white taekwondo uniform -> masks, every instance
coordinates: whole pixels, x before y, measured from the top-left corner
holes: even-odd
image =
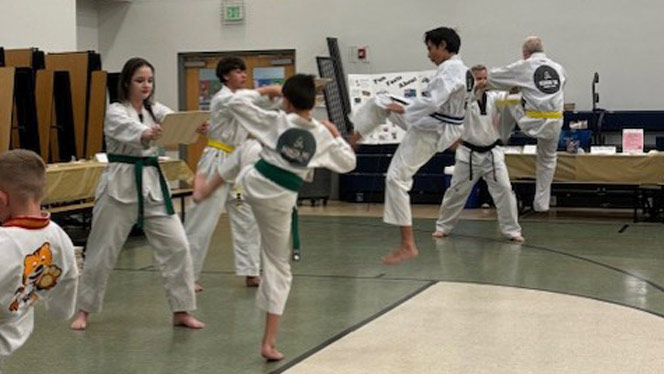
[[[184,224],[191,251],[194,268],[195,278],[199,279],[212,236],[216,228],[224,207],[229,214],[233,249],[234,249],[236,274],[240,276],[258,276],[260,272],[260,238],[256,222],[250,207],[243,199],[241,189],[232,183],[227,183],[217,190],[206,200],[194,206],[188,214]],[[197,172],[203,173],[208,176],[231,155],[235,148],[245,141],[248,134],[233,117],[228,108],[228,103],[233,97],[233,92],[224,85],[221,90],[213,96],[210,109],[211,114],[209,131],[207,135],[208,143],[197,166]]]
[[[515,109],[515,118],[522,131],[528,136],[537,138],[537,166],[536,189],[533,207],[536,211],[547,211],[550,207],[550,199],[551,185],[555,173],[557,157],[556,152],[563,123],[563,106],[564,102],[563,89],[566,82],[565,72],[562,66],[548,58],[544,53],[534,53],[527,59],[521,60],[502,68],[490,69],[488,76],[488,83],[490,87],[502,90],[509,90],[514,87],[520,88],[522,98],[522,106]]]
[[[90,313],[101,313],[108,277],[134,224],[141,223],[139,209],[143,208],[143,229],[148,241],[154,249],[153,256],[161,275],[171,311],[193,311],[196,307],[193,268],[185,231],[178,216],[167,208],[170,201],[170,191],[160,181],[161,170],[156,166],[157,148],[150,142],[141,141],[141,136],[144,131],[161,122],[170,109],[158,103],[152,106],[156,122],[145,108],[139,114],[130,103],[113,103],[107,109],[104,128],[109,163],[103,174],[96,193],[91,230],[86,247],[86,256],[78,294],[78,308]],[[142,188],[139,195],[137,191],[137,173],[140,163],[144,164],[142,172]],[[138,163],[132,164],[130,160],[142,160]]]
[[[439,65],[436,74],[429,83],[426,89],[428,96],[409,101],[396,97],[379,96],[360,107],[351,118],[360,134],[366,136],[388,117],[388,113],[384,109],[391,101],[404,105],[405,111],[404,115],[391,114],[388,118],[407,131],[404,137],[393,157],[386,176],[385,205],[383,219],[385,223],[401,226],[412,226],[409,192],[413,184],[413,176],[436,153],[448,148],[461,137],[466,103],[474,82],[472,75],[459,56],[455,55]]]
[[[263,145],[259,161],[244,168],[236,180],[252,208],[260,231],[263,268],[263,274],[257,295],[257,305],[268,313],[279,315],[283,313],[291,285],[292,277],[289,261],[290,254],[289,241],[291,230],[291,214],[297,199],[297,192],[303,181],[316,167],[324,167],[340,173],[349,172],[355,168],[356,158],[352,148],[340,137],[334,138],[326,128],[315,119],[308,121],[294,113],[288,114],[282,111],[267,111],[253,104],[260,93],[254,91],[244,91],[236,94],[229,104],[231,112],[244,128]]]
[[[436,230],[448,235],[456,225],[472,189],[481,176],[486,182],[490,193],[496,206],[501,234],[509,238],[521,235],[521,228],[518,223],[518,216],[516,199],[512,190],[504,158],[504,153],[500,143],[497,127],[499,121],[497,103],[505,100],[506,92],[487,91],[469,103],[464,125],[463,141],[456,150],[454,172],[450,186],[446,191],[439,213],[439,217],[436,223]]]
[[[70,319],[75,311],[78,274],[73,245],[66,233],[55,223],[50,221],[48,214],[44,213],[42,217],[17,217],[6,221],[0,229],[0,262],[3,266],[0,275],[0,362],[24,344],[32,333],[34,324],[34,303],[43,302],[49,315],[61,319]]]

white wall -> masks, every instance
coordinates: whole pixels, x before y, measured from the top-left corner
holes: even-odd
[[[489,66],[503,65],[520,58],[520,44],[526,35],[535,34],[542,36],[548,55],[566,67],[569,80],[566,89],[566,102],[577,102],[577,109],[590,109],[590,84],[593,72],[600,71],[601,107],[613,109],[664,109],[659,87],[664,86],[664,75],[659,73],[664,65],[664,52],[660,40],[664,27],[659,18],[664,12],[664,1],[644,0],[637,3],[621,0],[562,0],[549,2],[526,0],[499,1],[491,0],[464,1],[460,0],[246,0],[246,20],[243,26],[229,26],[221,24],[221,0],[135,0],[130,3],[100,2],[99,7],[99,47],[106,69],[118,71],[126,59],[139,54],[157,65],[158,98],[169,106],[177,107],[177,52],[279,49],[296,49],[297,67],[300,72],[317,73],[314,56],[327,55],[326,36],[339,37],[347,74],[427,69],[431,67],[422,41],[423,32],[440,24],[458,27],[462,40],[461,54],[467,64],[483,63]],[[348,48],[353,45],[369,45],[371,64],[352,64],[348,62]]]
[[[98,11],[97,6],[100,0],[76,0],[76,21],[77,43],[77,48],[79,51],[90,50],[99,50],[99,38],[98,31],[99,27],[98,20]]]
[[[76,0],[0,0],[0,46],[7,48],[22,48],[37,47],[44,51],[76,51]]]

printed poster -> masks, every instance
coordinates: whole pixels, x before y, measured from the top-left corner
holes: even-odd
[[[371,98],[378,94],[387,94],[412,100],[428,95],[426,88],[430,80],[434,75],[436,71],[423,71],[419,72],[405,72],[378,74],[350,74],[348,77],[349,94],[351,102],[351,110],[363,104]],[[405,131],[387,120],[385,124],[381,124],[378,128],[363,140],[363,144],[395,144],[400,143],[403,138]]]

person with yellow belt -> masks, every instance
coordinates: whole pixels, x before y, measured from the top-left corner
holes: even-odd
[[[315,85],[313,76],[297,74],[288,79],[283,86],[269,86],[238,92],[229,103],[229,108],[238,121],[256,140],[245,142],[229,160],[206,180],[197,175],[194,196],[197,200],[204,199],[218,186],[233,180],[243,188],[247,201],[253,209],[261,236],[261,251],[264,269],[263,276],[257,295],[257,306],[266,312],[266,325],[261,347],[261,355],[269,361],[279,361],[284,357],[275,346],[281,317],[284,312],[292,281],[289,240],[291,232],[292,214],[300,187],[316,167],[324,167],[336,172],[343,173],[353,170],[356,164],[356,157],[351,147],[340,135],[335,125],[327,121],[319,122],[310,115],[315,103]],[[277,111],[265,110],[254,104],[259,96],[277,96],[283,94],[284,110]]]
[[[260,237],[254,216],[250,208],[243,199],[241,189],[230,183],[217,190],[209,199],[194,206],[189,213],[184,224],[192,255],[197,292],[203,290],[200,280],[203,265],[212,237],[224,208],[229,214],[233,248],[234,252],[236,275],[245,277],[245,284],[249,287],[257,287],[260,281]],[[210,176],[219,164],[224,162],[236,148],[247,139],[248,133],[236,121],[228,108],[228,103],[237,91],[242,90],[246,81],[246,66],[243,60],[237,57],[224,57],[219,62],[216,69],[216,75],[222,83],[222,89],[212,97],[210,110],[211,114],[209,128],[207,133],[208,143],[197,166],[197,173]]]
[[[491,69],[488,76],[488,87],[501,90],[520,89],[522,97],[522,105],[514,110],[516,123],[510,122],[511,129],[517,124],[526,135],[537,139],[537,167],[536,190],[533,205],[533,210],[544,212],[549,210],[551,186],[556,168],[556,153],[560,134],[563,123],[563,106],[564,102],[563,89],[566,82],[565,72],[562,66],[549,58],[545,55],[542,41],[539,37],[531,36],[526,39],[522,47],[522,53],[523,59],[505,67],[501,68]]]
[[[141,58],[131,58],[124,66],[119,79],[118,93],[120,102],[111,104],[107,109],[104,126],[104,131],[109,163],[102,176],[96,192],[91,231],[86,246],[86,256],[79,284],[77,300],[79,313],[70,326],[75,330],[86,330],[89,313],[101,313],[107,281],[131,229],[135,224],[143,229],[148,241],[154,249],[153,256],[161,275],[169,305],[173,313],[173,325],[199,329],[205,325],[189,313],[196,309],[193,266],[184,229],[178,216],[174,214],[169,190],[157,160],[158,150],[153,141],[160,137],[162,131],[159,125],[171,110],[162,104],[153,101],[154,85],[154,68],[149,62]]]

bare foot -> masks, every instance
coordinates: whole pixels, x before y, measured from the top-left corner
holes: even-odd
[[[273,346],[269,345],[264,345],[262,348],[261,353],[262,357],[263,357],[269,362],[274,362],[282,360],[285,356],[280,352]]]
[[[432,237],[437,238],[443,238],[448,236],[448,235],[441,231],[438,230],[433,233],[432,232]]]
[[[196,281],[194,289],[196,293],[202,292],[204,289],[202,285],[197,282]]]
[[[261,279],[259,276],[246,276],[245,279],[245,285],[248,287],[257,287],[260,285]]]
[[[191,329],[202,329],[205,325],[205,323],[199,321],[193,316],[187,312],[175,312],[173,315],[173,324],[174,326],[190,328]]]
[[[517,235],[510,238],[510,241],[520,243],[525,242],[525,238],[521,235]]]
[[[70,326],[71,329],[74,330],[81,331],[86,330],[88,313],[82,310],[79,310],[79,312],[77,316]]]
[[[382,263],[386,265],[397,265],[404,261],[409,260],[418,256],[419,252],[415,246],[407,245],[409,246],[403,246],[398,249],[392,253],[386,255],[381,258]]]

